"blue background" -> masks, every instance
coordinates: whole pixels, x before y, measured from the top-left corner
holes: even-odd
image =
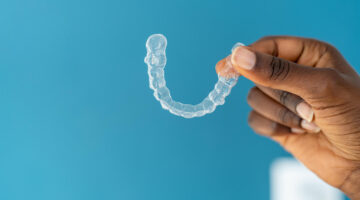
[[[225,105],[218,108],[213,114],[190,120],[176,117],[161,109],[148,86],[147,66],[142,62],[145,55],[145,41],[151,33],[164,33],[168,39],[166,78],[174,100],[190,103],[199,103],[213,87],[217,79],[214,69],[216,62],[228,54],[233,44],[238,41],[248,44],[266,35],[295,35],[325,40],[335,45],[352,65],[360,69],[359,47],[360,43],[360,1],[315,1],[311,0],[291,1],[284,0],[268,1],[226,1],[104,0],[56,0],[1,0],[0,5],[0,199],[51,199],[166,200],[205,199],[210,200],[229,199],[269,199],[269,165],[275,158],[288,155],[275,143],[254,134],[246,123],[247,115],[250,110],[246,103],[247,92],[253,84],[242,78],[229,96]]]

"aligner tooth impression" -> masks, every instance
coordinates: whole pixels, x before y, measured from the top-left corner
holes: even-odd
[[[172,114],[186,118],[191,118],[204,116],[206,114],[211,113],[215,110],[217,105],[223,105],[225,102],[225,98],[230,94],[231,90],[236,84],[238,79],[237,74],[232,77],[226,77],[218,76],[218,80],[213,89],[203,101],[196,105],[186,104],[179,102],[173,100],[167,87],[164,74],[164,70],[166,63],[166,52],[167,40],[165,36],[161,34],[152,34],[147,40],[146,44],[147,54],[144,60],[148,67],[148,71],[150,88],[154,91],[154,96],[160,103],[163,109],[167,110]],[[232,49],[233,50],[238,46],[244,46],[240,43],[236,43]]]

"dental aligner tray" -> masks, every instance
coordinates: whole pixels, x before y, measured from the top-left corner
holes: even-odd
[[[146,44],[147,54],[144,61],[148,66],[149,83],[150,87],[154,92],[154,96],[160,103],[163,109],[167,110],[171,113],[185,118],[189,118],[200,117],[205,115],[214,111],[218,105],[223,105],[225,102],[225,98],[230,94],[231,90],[236,84],[238,79],[238,75],[234,75],[227,77],[218,76],[218,80],[213,89],[203,101],[196,105],[186,104],[179,102],[173,100],[170,93],[169,89],[167,88],[164,74],[164,70],[166,63],[166,52],[167,40],[165,36],[161,34],[152,34],[147,40]],[[223,71],[225,70],[229,70],[232,66],[227,63]],[[232,48],[239,46],[244,44],[238,43]],[[226,62],[230,62],[229,60],[229,56]]]

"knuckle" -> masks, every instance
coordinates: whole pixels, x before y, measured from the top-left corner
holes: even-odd
[[[324,41],[322,41],[315,39],[308,39],[309,45],[313,50],[314,52],[318,52],[318,56],[317,54],[318,59],[323,59],[321,58],[327,59],[331,59],[331,57],[335,56],[340,54],[337,49],[336,47],[331,44]]]
[[[289,99],[290,93],[288,92],[279,90],[279,100],[283,105],[287,105],[287,103]]]
[[[336,47],[329,43],[324,41],[318,41],[321,45],[325,47],[326,51],[335,51],[338,49]]]
[[[276,93],[277,93],[278,101],[283,105],[289,109],[293,111],[296,110],[296,106],[302,101],[303,101],[300,97],[296,95],[285,91],[279,90],[277,90]]]
[[[287,77],[289,73],[290,69],[290,64],[289,62],[274,56],[273,56],[269,64],[270,68],[269,73],[269,79],[272,80],[285,80]]]
[[[306,39],[309,44],[315,48],[317,48],[317,49],[326,51],[327,50],[335,50],[336,48],[331,44],[327,42],[312,38],[308,38]]]
[[[277,114],[277,118],[278,117],[280,123],[290,126],[298,126],[299,124],[300,118],[298,117],[293,113],[289,110],[285,108],[280,108]]]

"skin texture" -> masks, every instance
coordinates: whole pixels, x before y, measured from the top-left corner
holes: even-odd
[[[225,60],[231,60],[231,64],[237,73],[254,82],[257,86],[250,90],[248,97],[248,103],[253,109],[249,116],[248,123],[256,133],[269,137],[280,144],[295,157],[327,183],[341,190],[353,200],[360,200],[360,77],[356,72],[335,48],[329,44],[312,39],[284,36],[275,36],[273,37],[265,37],[246,47],[239,47],[229,57],[222,60],[217,64],[216,69],[219,74],[226,76],[222,71],[225,65],[230,63]],[[304,116],[299,113],[300,103],[310,108],[314,116],[305,120]],[[312,128],[303,125],[310,120]]]

